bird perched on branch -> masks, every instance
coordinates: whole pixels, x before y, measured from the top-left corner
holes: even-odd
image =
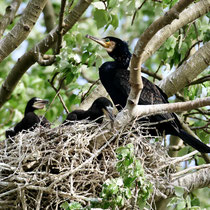
[[[5,134],[6,136],[6,138],[12,137],[16,135],[20,132],[24,130],[34,130],[39,123],[43,126],[45,127],[49,127],[49,122],[45,117],[41,116],[37,116],[34,112],[35,110],[42,109],[44,108],[47,103],[48,105],[48,100],[42,99],[35,97],[33,97],[33,98],[29,100],[26,106],[25,110],[24,117],[14,128],[14,130],[7,130]]]
[[[130,82],[129,84],[130,71],[128,70],[129,64],[131,57],[127,43],[118,38],[109,36],[101,39],[88,35],[85,36],[99,44],[106,49],[107,53],[114,59],[114,61],[108,62],[103,63],[99,70],[99,76],[102,83],[106,90],[109,94],[113,101],[119,111],[125,107],[130,91]],[[157,135],[156,130],[157,129],[161,135],[165,134],[169,134],[177,136],[181,138],[185,142],[197,150],[203,153],[210,153],[210,148],[205,144],[199,140],[195,138],[186,132],[182,127],[177,117],[174,113],[169,113],[165,114],[161,114],[153,115],[146,118],[152,123],[156,124],[152,126],[156,128],[156,129],[148,129],[151,135]],[[140,96],[138,104],[141,105],[159,104],[168,103],[167,96],[160,88],[152,83],[148,80],[142,76],[143,88]]]
[[[68,114],[66,119],[63,123],[63,124],[68,125],[70,124],[70,121],[79,121],[85,119],[87,119],[91,121],[96,120],[97,123],[102,123],[104,114],[105,115],[107,116],[112,120],[114,120],[113,107],[113,105],[111,101],[104,97],[99,97],[93,102],[91,106],[87,111],[81,110],[75,110]]]

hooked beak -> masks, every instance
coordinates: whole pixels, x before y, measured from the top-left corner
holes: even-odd
[[[45,105],[49,103],[49,101],[44,99],[38,99],[36,100],[38,101],[34,102],[33,107],[37,109],[42,109],[46,106]]]
[[[110,42],[106,42],[105,39],[101,38],[101,39],[87,34],[86,37],[87,38],[88,38],[92,40],[99,44],[103,47],[105,48],[109,48],[110,46]]]
[[[113,107],[109,106],[107,107],[102,109],[104,114],[112,121],[116,120],[115,119],[115,117],[113,113]]]

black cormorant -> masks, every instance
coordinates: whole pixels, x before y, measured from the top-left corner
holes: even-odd
[[[29,100],[26,106],[25,110],[24,117],[14,128],[14,130],[7,130],[5,136],[6,134],[6,138],[15,136],[15,135],[24,130],[34,130],[38,123],[40,123],[42,126],[47,127],[49,126],[49,122],[46,118],[41,116],[37,116],[34,112],[34,111],[39,109],[43,109],[48,102],[48,100],[41,99],[36,97],[33,97],[33,98]]]
[[[126,69],[128,69],[131,56],[127,43],[117,38],[109,36],[101,39],[89,35],[85,36],[96,42],[105,48],[107,52],[115,61],[107,62],[103,63],[99,70],[99,76],[102,83],[106,90],[109,94],[119,111],[125,107],[128,96],[130,92],[130,85],[129,80],[130,72]],[[177,117],[174,113],[168,113],[166,114],[160,114],[149,116],[148,119],[150,122],[157,123],[156,125],[152,125],[162,134],[169,134],[177,136],[181,138],[185,142],[197,150],[203,153],[210,153],[210,148],[205,144],[184,131]],[[143,85],[143,89],[140,96],[138,104],[143,105],[155,104],[168,103],[167,96],[160,88],[152,83],[148,80],[142,76]],[[156,134],[155,130],[150,130],[150,134],[155,135]]]
[[[96,120],[97,123],[102,123],[103,119],[102,117],[104,114],[106,115],[112,120],[114,119],[113,110],[113,105],[111,101],[104,97],[99,97],[93,102],[91,106],[87,111],[81,110],[75,110],[68,114],[66,119],[63,123],[63,124],[68,125],[70,124],[70,121],[79,121],[85,119],[87,119],[91,121]]]

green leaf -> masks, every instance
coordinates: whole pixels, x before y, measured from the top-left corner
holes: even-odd
[[[176,186],[174,188],[176,196],[178,197],[182,197],[184,193],[184,189],[182,187]]]
[[[82,63],[86,63],[86,62],[89,57],[89,52],[86,52],[82,54]]]
[[[176,46],[176,38],[173,36],[172,36],[168,38],[165,44],[166,45],[166,49],[170,50],[168,49],[173,48]]]
[[[108,20],[108,16],[106,11],[101,9],[95,9],[93,16],[94,16],[94,21],[95,19],[96,23],[98,29],[101,28],[107,24]]]
[[[62,203],[60,207],[64,209],[64,210],[68,210],[69,208],[69,204],[66,200],[66,202]]]
[[[175,209],[180,210],[185,210],[186,208],[186,202],[183,200],[182,199],[179,203],[178,201],[177,208]]]
[[[118,16],[116,15],[111,14],[111,19],[112,17],[111,24],[114,28],[115,30],[117,28],[119,23]]]
[[[117,0],[108,0],[108,8],[111,9],[115,7],[117,3]]]

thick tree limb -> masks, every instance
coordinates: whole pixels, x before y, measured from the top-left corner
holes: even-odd
[[[179,112],[186,111],[197,108],[210,105],[210,97],[205,97],[207,98],[202,98],[196,99],[192,101],[182,102],[172,103],[166,104],[148,105],[137,105],[133,110],[133,111],[132,115],[135,117],[147,115],[160,114],[166,113],[171,112],[169,113],[175,112]]]
[[[210,42],[208,42],[202,47],[186,61],[175,71],[161,81],[160,82],[158,86],[162,89],[163,89],[167,96],[171,96],[183,88],[188,84],[190,84],[193,80],[195,78],[205,69],[210,65]],[[178,80],[176,79],[179,78]]]
[[[56,34],[57,27],[55,27],[47,36],[34,47],[29,51],[19,58],[17,63],[15,64],[13,68],[9,73],[7,77],[2,85],[0,89],[0,107],[8,100],[12,92],[23,75],[28,69],[28,68],[36,62],[35,58],[35,54],[37,47],[39,50],[39,52],[43,54],[55,44],[57,40],[57,32]],[[63,31],[64,34],[74,26],[74,25],[85,11],[88,7],[92,1],[93,0],[80,0],[75,6],[73,9],[64,21],[64,26],[65,24]]]
[[[48,0],[30,0],[22,15],[20,19],[10,32],[0,41],[0,62],[3,60],[14,50],[24,41],[29,34],[39,17],[39,16],[43,9],[47,1]]]
[[[201,169],[193,173],[188,174],[179,178],[172,182],[173,186],[177,186],[181,187],[186,191],[184,192],[189,193],[196,189],[197,189],[210,186],[210,168],[208,167],[209,168]],[[169,198],[175,196],[175,188],[173,187],[169,189],[163,189],[163,193],[168,196],[166,197]],[[156,196],[155,199],[157,201],[163,198],[160,196]]]
[[[192,101],[183,102],[171,103],[165,104],[145,105],[136,105],[132,110],[130,114],[128,114],[128,110],[126,109],[120,113],[118,114],[117,119],[116,126],[119,127],[123,126],[123,125],[129,121],[134,117],[151,116],[149,115],[160,114],[176,112],[189,111],[187,110],[195,109],[201,107],[210,105],[210,97],[206,97],[206,98],[197,99]]]
[[[143,53],[148,43],[157,32],[165,26],[171,23],[174,19],[178,19],[180,14],[187,6],[193,2],[193,0],[181,0],[170,9],[166,14],[155,21],[148,27],[146,31],[142,34],[135,47],[134,52],[131,59],[130,68],[131,69],[130,74],[130,78],[131,90],[128,99],[126,107],[129,109],[127,110],[132,110],[133,106],[138,104],[140,94],[143,87],[142,81],[141,78],[141,67],[143,55]]]
[[[19,7],[21,2],[23,1],[21,0],[13,0],[11,3],[6,9],[4,17],[1,18],[0,25],[0,39],[3,34],[7,26],[11,24]]]
[[[144,53],[143,51],[142,59],[142,63],[144,63],[151,55],[155,53],[166,40],[168,38],[179,29],[183,27],[185,25],[193,21],[202,16],[210,11],[210,1],[208,0],[200,0],[200,1],[194,4],[190,5],[190,7],[186,9],[179,15],[179,19],[174,20],[171,24],[166,26],[156,33],[149,42],[146,47]]]

